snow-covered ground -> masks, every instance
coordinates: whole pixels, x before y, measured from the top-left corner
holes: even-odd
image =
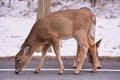
[[[1,57],[10,56],[15,56],[19,50],[19,49],[21,45],[24,41],[30,30],[35,22],[36,18],[36,12],[28,10],[26,7],[23,7],[27,4],[24,2],[22,2],[14,6],[18,8],[12,8],[8,10],[5,6],[0,8],[0,13],[1,11],[0,18],[0,55]],[[99,12],[103,10],[101,10],[99,9],[100,5],[96,6],[95,8],[91,8],[88,2],[84,3],[85,4],[80,5],[80,3],[76,3],[73,5],[72,5],[73,3],[72,1],[66,2],[64,1],[66,0],[62,0],[62,5],[61,5],[54,7],[52,6],[51,8],[52,12],[60,9],[64,6],[66,5],[69,7],[65,7],[64,9],[75,8],[79,8],[83,6],[87,6],[90,7],[93,11],[97,17],[96,34],[96,41],[99,41],[97,40],[102,39],[101,45],[99,48],[99,56],[120,56],[120,8],[120,2],[119,0],[115,0],[114,3],[110,4],[108,1],[109,4],[103,5],[103,9],[107,11]],[[75,55],[76,51],[76,43],[74,39],[70,39],[68,40],[60,42],[62,43],[62,45],[60,50],[62,56],[71,56]],[[46,55],[50,55],[55,56],[55,54],[53,53],[49,53]],[[35,53],[35,55],[40,55],[40,53]],[[108,12],[110,8],[111,8],[110,12]],[[17,6],[22,6],[21,8]],[[34,8],[35,6],[31,7]],[[52,1],[57,1],[55,0],[54,0]],[[99,3],[102,4],[102,3],[103,2]],[[104,0],[100,0],[102,1]],[[18,3],[17,1],[16,3]],[[71,6],[69,6],[70,4]],[[114,9],[113,7],[114,5]],[[9,11],[9,15],[8,13]],[[5,10],[7,11],[4,11]]]

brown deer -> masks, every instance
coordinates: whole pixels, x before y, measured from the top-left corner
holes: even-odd
[[[41,61],[38,65],[35,70],[35,72],[39,72],[42,66],[48,48],[52,45],[55,53],[57,57],[59,64],[59,73],[62,74],[64,69],[63,62],[62,62],[59,50],[59,40],[62,39],[67,39],[73,37],[76,39],[78,45],[79,45],[78,47],[80,50],[78,54],[79,63],[78,64],[76,67],[75,72],[77,74],[79,73],[86,55],[88,51],[88,48],[91,53],[90,55],[92,56],[93,66],[92,71],[95,72],[96,72],[96,68],[99,67],[99,64],[96,51],[96,46],[93,39],[92,38],[94,31],[94,26],[91,25],[95,25],[96,21],[95,17],[89,8],[85,7],[82,8],[78,9],[63,10],[52,13],[40,19],[34,24],[32,29],[25,41],[21,47],[19,52],[18,53],[15,57],[15,73],[19,73],[25,65],[31,58],[34,52],[38,47],[43,46],[42,53]]]
[[[79,62],[79,57],[80,49],[78,44],[77,47],[77,51],[76,55],[74,59],[73,67],[75,70]],[[90,50],[91,49],[88,49],[87,56],[87,57],[89,60],[89,61],[93,66],[93,61],[92,54]],[[102,40],[101,38],[100,40],[96,42],[96,46],[98,49]],[[101,69],[100,63],[98,61],[98,67],[96,68]],[[97,58],[98,56],[98,51],[96,49],[97,53]]]

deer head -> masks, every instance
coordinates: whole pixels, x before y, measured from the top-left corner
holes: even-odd
[[[92,54],[88,49],[88,54],[87,52],[88,58],[90,63],[93,64],[93,59],[91,54]],[[100,40],[96,42],[97,51],[96,49],[97,53],[97,58],[98,56],[98,49],[101,43],[102,39],[100,39]],[[100,65],[97,67],[100,68]]]
[[[30,53],[31,49],[31,46],[29,45],[25,45],[27,46],[22,47],[18,53],[15,57],[15,72],[18,73],[20,72],[25,64],[28,63],[28,62],[31,57]]]

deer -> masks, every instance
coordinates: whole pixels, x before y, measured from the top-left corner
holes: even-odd
[[[95,72],[96,72],[96,68],[100,66],[97,55],[97,48],[95,43],[93,39],[92,38],[94,32],[95,26],[92,26],[96,24],[96,19],[94,15],[90,9],[86,7],[85,7],[78,9],[74,9],[62,10],[51,13],[41,18],[37,21],[36,21],[27,37],[21,47],[18,53],[16,54],[15,59],[15,73],[18,74],[22,71],[23,67],[29,62],[34,52],[38,47],[43,46],[42,51],[41,59],[40,63],[38,63],[37,67],[36,67],[34,72],[37,73],[41,70],[47,51],[48,48],[52,45],[55,53],[58,60],[59,66],[59,73],[62,74],[64,70],[64,66],[60,55],[59,46],[59,40],[64,39],[75,38],[76,42],[77,40],[78,49],[80,50],[77,50],[76,59],[77,61],[73,61],[77,63],[78,64],[74,66],[76,67],[75,71],[75,75],[76,74],[80,73],[85,57],[88,52],[89,49],[90,53],[90,56],[93,56],[89,59],[93,59],[89,61],[91,61],[93,66],[92,67],[92,71]],[[78,62],[79,59],[79,63],[76,62]]]
[[[77,45],[77,52],[75,58],[74,56],[73,69],[77,69],[76,68],[79,62],[79,58],[78,58],[80,50],[79,45]],[[93,65],[93,59],[91,54],[93,53],[90,52],[90,48],[89,50],[88,48],[87,57],[89,61],[87,61]],[[98,49],[101,43],[102,39],[99,40],[95,43],[97,48]],[[98,63],[98,67],[96,68],[101,69],[101,66],[99,62]],[[98,56],[98,51],[96,49],[97,53],[97,58]]]

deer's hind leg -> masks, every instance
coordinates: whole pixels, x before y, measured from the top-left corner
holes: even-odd
[[[74,58],[73,67],[73,69],[76,69],[79,61],[79,58],[78,58],[80,51],[80,47],[78,43],[77,45],[77,52]]]
[[[76,39],[78,44],[79,44],[80,48],[80,53],[79,51],[78,56],[79,62],[75,71],[75,72],[77,75],[80,71],[82,67],[83,63],[85,59],[85,57],[87,53],[89,47],[87,34],[85,33],[83,32],[85,31],[78,31],[80,32],[76,32],[74,35],[75,39]]]

